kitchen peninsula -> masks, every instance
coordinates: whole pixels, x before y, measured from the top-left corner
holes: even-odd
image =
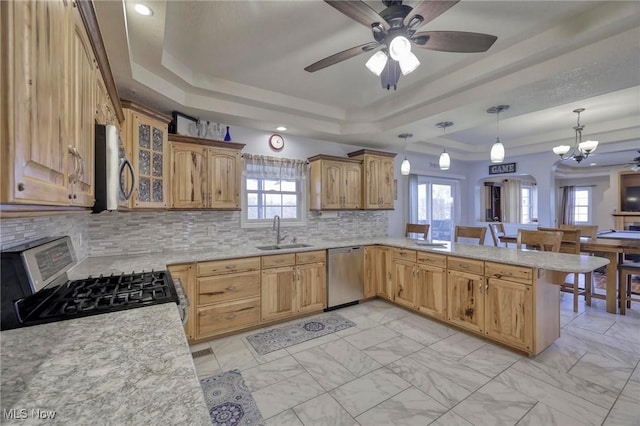
[[[175,304],[166,304],[0,332],[2,351],[2,393],[3,407],[54,410],[60,424],[84,424],[100,418],[115,423],[156,424],[160,423],[211,424]],[[454,276],[446,282],[473,291],[478,312],[471,321],[463,321],[456,315],[452,321],[444,317],[438,319],[531,354],[538,354],[559,336],[559,287],[551,282],[551,276],[564,278],[564,273],[587,272],[607,264],[607,259],[590,256],[580,256],[451,243],[441,247],[425,247],[405,238],[379,238],[367,240],[310,242],[307,248],[277,250],[278,253],[301,253],[357,244],[364,245],[373,253],[380,248],[390,254],[388,266],[394,266],[394,258],[402,257],[396,265],[410,264],[409,273],[398,275],[396,266],[394,274],[406,289],[391,301],[437,318],[415,303],[407,303],[409,284],[406,280],[421,266],[441,262],[440,271]],[[239,247],[224,253],[190,252],[160,252],[137,256],[107,256],[86,259],[70,272],[70,278],[135,270],[164,269],[171,264],[271,255],[273,251],[262,251],[252,247]],[[495,317],[492,287],[504,289],[499,295],[499,304],[509,311]],[[478,301],[485,301],[484,315],[488,319],[482,324],[476,320],[484,317]],[[365,276],[374,281],[381,279],[365,271]],[[449,300],[448,307],[462,306]],[[520,318],[520,309],[530,317]],[[494,334],[498,327],[502,327],[502,334]],[[506,316],[512,322],[508,325],[503,322]],[[514,339],[523,335],[522,344]]]

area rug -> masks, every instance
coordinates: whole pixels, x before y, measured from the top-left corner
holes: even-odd
[[[200,381],[212,422],[213,426],[260,426],[265,425],[264,420],[250,391],[246,385],[239,370],[231,370]]]
[[[596,289],[606,290],[606,275],[597,273],[594,274],[595,280],[594,279]],[[633,275],[631,285],[631,292],[634,294],[640,294],[640,276]]]
[[[259,355],[264,355],[274,351],[298,344],[302,342],[336,332],[357,325],[338,314],[333,312],[328,312],[321,315],[267,330],[258,333],[247,337],[247,339]]]

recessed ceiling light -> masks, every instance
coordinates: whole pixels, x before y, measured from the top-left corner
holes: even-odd
[[[285,131],[288,129],[284,126],[278,126],[277,128],[276,126],[276,130],[281,131]]]
[[[153,12],[150,7],[140,3],[136,3],[134,6],[134,10],[138,13],[144,16],[150,16],[154,13]]]

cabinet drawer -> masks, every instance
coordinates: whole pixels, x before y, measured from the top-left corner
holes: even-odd
[[[300,253],[296,253],[296,264],[301,264],[319,262],[324,262],[326,258],[326,250],[319,250],[317,251],[313,251]]]
[[[251,258],[244,258],[220,260],[219,261],[201,262],[197,264],[197,275],[202,276],[222,274],[246,271],[256,271],[260,269],[260,257],[253,257]]]
[[[285,254],[282,254],[266,256],[262,256],[262,268],[269,268],[286,266],[290,266],[295,264],[295,257],[296,259],[295,253],[289,253]]]
[[[446,266],[446,255],[441,255],[425,252],[417,252],[417,263],[427,264],[430,265],[437,266],[445,268]]]
[[[411,262],[415,262],[416,260],[416,251],[412,250],[399,249],[395,248],[393,249],[392,250],[393,254],[392,255],[394,259],[401,259],[406,260]]]
[[[198,286],[198,306],[214,303],[225,302],[237,299],[251,297],[255,297],[260,295],[260,271],[252,271],[233,274],[229,274],[198,278],[197,282]]]
[[[260,318],[260,298],[252,298],[254,299],[243,300],[213,305],[206,307],[198,308],[197,323],[197,334],[198,338],[226,332],[250,326],[258,323]]]
[[[453,270],[483,275],[484,273],[484,262],[480,260],[476,260],[449,256],[447,259],[447,268]]]
[[[519,266],[500,264],[498,263],[486,262],[485,267],[485,273],[488,278],[492,277],[514,282],[526,284],[532,284],[533,280],[533,269]]]

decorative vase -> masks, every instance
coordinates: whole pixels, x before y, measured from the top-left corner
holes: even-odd
[[[226,133],[224,137],[224,141],[231,141],[231,137],[229,129],[229,126],[226,126]]]

